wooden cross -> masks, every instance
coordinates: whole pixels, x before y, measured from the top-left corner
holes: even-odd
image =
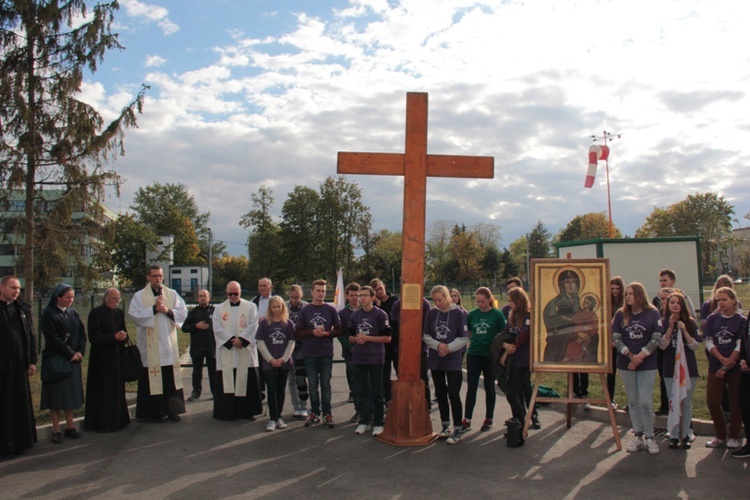
[[[426,187],[427,177],[494,178],[494,157],[427,155],[428,93],[407,93],[405,154],[339,152],[337,173],[343,174],[404,175],[404,189],[401,308],[398,380],[393,382],[393,392],[384,432],[378,439],[391,444],[405,446],[428,444],[436,438],[431,425],[424,394],[424,385],[420,378],[422,335],[422,302],[424,283],[424,266]]]

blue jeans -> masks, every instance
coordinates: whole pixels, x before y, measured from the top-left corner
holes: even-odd
[[[331,413],[331,400],[332,392],[331,385],[332,363],[332,357],[305,357],[304,360],[309,387],[311,407],[312,412],[317,415],[321,415],[321,403],[322,405],[322,415],[326,415]],[[317,391],[320,386],[320,393]]]
[[[494,376],[493,361],[491,356],[485,356],[469,354],[466,356],[467,370],[467,381],[468,387],[466,395],[465,412],[465,418],[471,420],[476,402],[476,398],[479,382],[480,375],[483,375],[483,382],[485,395],[486,409],[485,417],[488,419],[493,419],[496,400],[496,394],[494,386]]]
[[[353,364],[355,408],[359,414],[359,423],[367,425],[370,421],[371,413],[373,414],[374,421],[374,425],[379,426],[384,426],[384,401],[382,377],[383,369],[383,365]]]
[[[672,439],[677,439],[687,436],[690,430],[692,414],[692,403],[693,393],[699,377],[690,377],[691,387],[688,391],[687,396],[680,404],[682,424],[680,430],[679,424],[668,430]],[[664,382],[670,394],[669,396],[670,404],[672,404],[672,388],[673,378],[669,377],[664,377]]]
[[[654,387],[654,383],[657,371],[653,369],[651,370],[620,370],[621,377],[623,381],[628,401],[629,411],[632,426],[636,436],[645,435],[646,438],[652,438],[654,426],[653,404],[652,403]]]

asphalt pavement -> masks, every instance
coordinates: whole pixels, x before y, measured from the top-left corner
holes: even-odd
[[[213,419],[211,398],[187,403],[187,411],[181,422],[144,423],[135,421],[118,433],[104,434],[85,432],[79,440],[65,439],[61,446],[50,442],[48,428],[40,428],[40,443],[21,456],[0,459],[0,495],[4,498],[178,498],[182,499],[245,498],[403,498],[408,499],[431,498],[707,498],[716,499],[744,497],[750,483],[750,460],[732,458],[726,449],[706,449],[705,442],[712,437],[709,424],[697,422],[695,426],[700,435],[690,450],[669,450],[663,430],[658,436],[661,454],[617,452],[605,411],[576,408],[571,428],[566,429],[563,405],[546,406],[540,412],[542,430],[531,431],[523,448],[507,448],[502,422],[511,415],[505,397],[498,395],[493,428],[487,432],[478,431],[486,407],[480,383],[473,429],[455,446],[440,440],[423,447],[395,447],[380,442],[369,435],[354,435],[355,424],[347,422],[354,412],[349,398],[343,364],[335,364],[333,376],[333,412],[337,425],[333,430],[322,427],[305,428],[303,422],[293,420],[288,402],[283,413],[288,429],[265,432],[266,416],[254,421],[221,422]],[[627,414],[620,412],[618,423],[624,448],[631,439]],[[190,369],[183,369],[185,388],[190,386]],[[436,407],[432,412],[435,431],[440,429]]]

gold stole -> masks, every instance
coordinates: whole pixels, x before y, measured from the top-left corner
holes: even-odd
[[[247,393],[248,371],[250,360],[250,353],[247,347],[237,348],[233,346],[230,350],[222,352],[222,362],[221,366],[224,394],[233,394],[237,397],[245,397]],[[231,332],[238,338],[241,331],[245,329],[250,315],[250,304],[245,301],[241,301],[239,306],[236,306],[239,310],[235,318],[234,324],[230,324],[232,318],[230,302],[227,299],[221,306],[220,315],[222,323],[225,329]],[[233,376],[233,359],[235,354],[237,357],[237,367],[236,380]]]
[[[160,349],[159,342],[159,332],[154,328],[146,328],[146,338],[147,364],[150,395],[163,395],[163,386],[161,374]],[[180,371],[180,361],[179,350],[177,340],[177,332],[173,322],[169,334],[170,339],[173,349],[173,365],[175,389],[179,390],[183,389],[182,379]],[[142,291],[142,302],[145,308],[152,308],[157,300],[149,283]],[[176,302],[175,292],[165,287],[162,287],[162,293],[165,299],[166,304],[170,309],[174,309]],[[154,319],[155,323],[157,319],[155,315]]]

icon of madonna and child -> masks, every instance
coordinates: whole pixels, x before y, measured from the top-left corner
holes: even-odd
[[[569,267],[558,270],[553,282],[557,295],[548,301],[543,311],[543,318],[546,336],[543,360],[546,363],[595,364],[602,362],[598,359],[600,320],[597,312],[600,308],[600,298],[593,292],[580,293],[584,288],[584,275]]]

